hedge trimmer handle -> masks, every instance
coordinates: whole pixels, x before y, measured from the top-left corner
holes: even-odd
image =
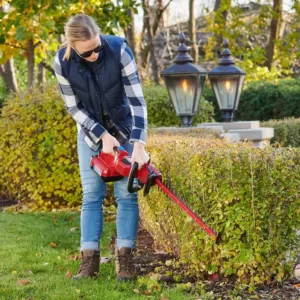
[[[136,162],[135,161],[131,168],[128,179],[128,182],[127,189],[129,193],[133,193],[138,191],[142,189],[144,185],[144,184],[139,181],[138,182],[137,184],[134,183],[134,179],[135,179],[138,168],[138,163]]]

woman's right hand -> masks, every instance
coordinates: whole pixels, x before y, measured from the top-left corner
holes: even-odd
[[[120,145],[120,144],[117,140],[117,139],[107,132],[103,135],[102,140],[102,145],[103,143],[102,151],[105,153],[114,153],[114,147],[119,147]]]

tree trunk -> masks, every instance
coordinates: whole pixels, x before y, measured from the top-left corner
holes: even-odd
[[[149,9],[149,5],[148,1],[143,0],[142,3],[144,14],[144,21],[145,27],[147,34],[147,40],[149,48],[150,54],[150,59],[152,68],[152,72],[153,80],[156,84],[159,84],[158,69],[157,63],[155,55],[154,47],[153,42],[153,35],[150,22]]]
[[[275,42],[276,40],[279,36],[281,23],[282,15],[283,4],[283,0],[274,0],[273,3],[273,11],[272,18],[270,26],[270,35],[268,44],[266,48],[266,57],[267,59],[265,64],[269,70],[271,70],[275,48]]]
[[[45,79],[46,73],[44,67],[42,63],[39,63],[38,66],[38,73],[37,77],[38,81],[38,87],[42,93],[44,90]]]
[[[219,9],[221,4],[221,0],[216,0],[215,3],[214,8],[214,12],[215,12]]]
[[[27,87],[31,90],[34,86],[34,44],[32,39],[31,39],[27,41],[27,72],[28,70],[27,79]]]
[[[173,0],[169,0],[167,4],[163,7],[162,2],[162,0],[156,0],[156,14],[152,25],[150,22],[149,16],[148,18],[150,27],[152,31],[152,36],[153,38],[156,34],[162,15],[169,5]],[[143,34],[142,32],[141,51],[141,64],[143,68],[145,68],[147,64],[149,52],[150,50],[150,45],[148,44],[145,45],[145,37],[143,40]],[[149,0],[142,0],[142,6],[145,7],[149,11],[150,6],[149,5]],[[143,31],[146,30],[145,22],[147,22],[147,21],[144,13],[144,20]]]
[[[224,31],[225,31],[226,27],[226,23],[228,12],[231,6],[231,0],[216,0],[214,8],[215,18],[215,24],[218,24],[220,29]],[[223,34],[222,33],[218,35],[217,35],[216,39],[215,56],[220,56],[222,45],[223,38]]]
[[[189,35],[191,43],[192,43],[191,48],[191,55],[194,60],[194,63],[197,64],[198,62],[198,47],[196,39],[196,24],[194,12],[194,0],[190,0],[189,3]]]
[[[135,37],[135,33],[134,14],[133,9],[129,8],[128,7],[127,12],[129,16],[131,21],[130,20],[130,25],[124,30],[125,32],[125,36],[127,40],[128,44],[131,49],[133,53],[134,57],[136,57],[136,48]]]
[[[19,93],[19,89],[15,73],[14,63],[13,58],[10,58],[5,64],[0,66],[0,74],[2,77],[6,87],[9,92],[12,92]]]
[[[19,89],[18,84],[15,73],[14,62],[13,58],[10,58],[4,65],[0,65],[0,76],[2,76],[4,83],[8,92],[12,92],[19,93]],[[0,8],[0,12],[3,12],[3,7],[1,3]]]
[[[148,57],[150,46],[147,40],[148,36],[147,29],[148,25],[146,25],[150,22],[148,13],[149,9],[150,11],[149,0],[142,0],[142,6],[144,14],[143,19],[143,28],[141,38],[141,48],[140,46],[141,54],[141,66],[142,68],[146,68],[148,61]],[[144,12],[147,11],[147,13]]]

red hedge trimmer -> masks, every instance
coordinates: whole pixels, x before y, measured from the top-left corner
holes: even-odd
[[[144,188],[144,196],[148,194],[151,186],[157,184],[166,195],[167,195],[175,202],[198,224],[202,227],[207,234],[214,237],[216,241],[218,241],[219,235],[207,226],[199,216],[198,216],[179,199],[167,186],[162,183],[162,175],[154,166],[149,163],[145,164],[139,171],[137,162],[131,165],[131,159],[128,152],[123,149],[123,147],[115,148],[115,155],[107,153],[101,152],[96,156],[91,157],[90,166],[105,182],[110,182],[120,180],[124,177],[128,177],[128,192],[131,193],[136,192]],[[137,177],[138,183],[133,182]]]

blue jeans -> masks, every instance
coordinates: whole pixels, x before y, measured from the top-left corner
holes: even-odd
[[[90,167],[90,160],[92,156],[97,155],[97,153],[90,149],[88,145],[84,141],[81,133],[77,138],[77,145],[79,162],[80,174],[83,192],[83,195],[81,211],[81,251],[89,249],[98,250],[100,249],[100,240],[103,229],[103,204],[106,193],[106,185],[103,181],[100,176],[95,173]],[[117,216],[116,220],[117,232],[117,239],[116,241],[118,249],[124,247],[133,248],[135,244],[139,215],[138,203],[137,198],[137,193],[128,193],[127,188],[127,178],[123,178],[123,179],[114,183],[114,193],[117,203]],[[134,146],[127,141],[123,146],[131,155]]]

